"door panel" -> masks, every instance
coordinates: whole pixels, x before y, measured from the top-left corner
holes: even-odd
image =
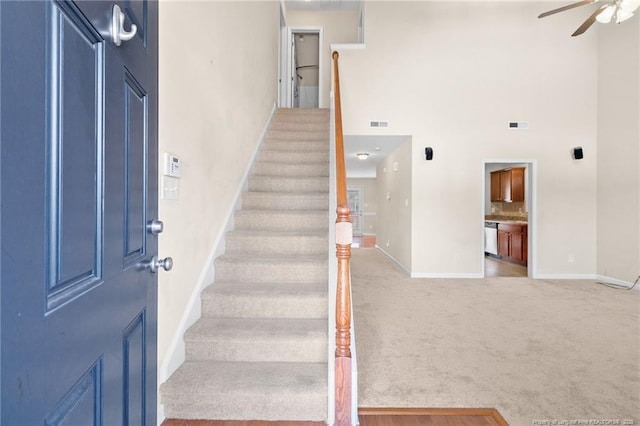
[[[102,365],[100,360],[89,369],[61,400],[59,404],[55,409],[48,417],[45,422],[46,426],[71,425],[100,425],[102,420],[101,410],[102,374]]]
[[[76,9],[64,4],[50,8],[51,36],[47,55],[50,59],[49,91],[48,95],[49,119],[47,168],[48,172],[48,215],[49,233],[47,246],[49,250],[47,309],[52,310],[100,283],[102,279],[102,181],[103,123],[102,117],[103,89],[103,41],[87,20]]]
[[[113,2],[48,0],[28,2],[0,1],[1,102],[0,225],[1,237],[0,310],[2,343],[0,349],[1,377],[0,424],[90,425],[95,424],[151,425],[156,423],[156,390],[157,278],[141,265],[157,253],[157,238],[146,232],[146,224],[157,215],[157,2],[116,1],[127,15],[126,28],[134,21],[143,31],[117,48],[111,41],[109,27]],[[31,23],[25,32],[24,22]]]

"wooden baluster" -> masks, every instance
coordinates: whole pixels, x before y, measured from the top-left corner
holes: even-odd
[[[352,236],[352,226],[347,198],[341,106],[338,65],[339,53],[334,51],[332,55],[334,68],[334,78],[336,150],[336,186],[337,193],[336,246],[337,268],[336,317],[335,388],[336,403],[335,408],[335,425],[340,426],[351,426],[351,387],[352,369],[350,345],[351,305],[350,264]]]

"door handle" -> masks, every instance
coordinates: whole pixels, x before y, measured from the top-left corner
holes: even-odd
[[[157,219],[151,219],[147,224],[147,232],[155,236],[163,232],[164,226],[163,222]]]
[[[154,255],[149,261],[143,262],[141,266],[147,269],[152,273],[156,273],[158,269],[162,268],[166,271],[172,270],[173,265],[173,261],[171,257],[166,257],[168,258],[161,259]]]
[[[122,41],[127,41],[132,39],[136,35],[137,31],[137,26],[134,24],[131,25],[131,29],[128,33],[124,28],[125,14],[121,10],[119,6],[115,4],[112,9],[111,30],[111,34],[113,42],[116,46],[120,46]]]

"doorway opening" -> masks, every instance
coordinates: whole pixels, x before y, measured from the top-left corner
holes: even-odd
[[[323,34],[322,27],[289,27],[286,33],[287,42],[282,44],[286,48],[286,52],[283,56],[287,64],[283,67],[280,81],[285,83],[281,85],[280,107],[288,108],[318,108],[323,107],[322,93],[323,89],[323,76],[321,71],[323,67],[322,55],[323,47]]]
[[[295,75],[293,79],[293,86],[292,90],[293,94],[292,106],[295,108],[319,108],[319,33],[297,32],[293,32],[293,39],[294,41],[292,63],[293,61]]]
[[[483,208],[483,259],[482,268],[484,277],[531,277],[534,271],[535,205],[535,188],[534,183],[535,161],[514,161],[498,160],[496,161],[485,161],[483,171],[484,175]]]

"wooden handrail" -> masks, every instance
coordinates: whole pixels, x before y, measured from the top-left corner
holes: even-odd
[[[343,132],[338,62],[339,54],[335,50],[332,54],[334,75],[336,161],[336,191],[337,195],[336,244],[337,271],[336,312],[335,390],[335,426],[351,426],[351,380],[352,364],[350,347],[351,339],[350,327],[351,323],[351,298],[350,265],[352,234],[352,225],[350,217],[350,210],[347,199],[346,172],[344,154]]]

